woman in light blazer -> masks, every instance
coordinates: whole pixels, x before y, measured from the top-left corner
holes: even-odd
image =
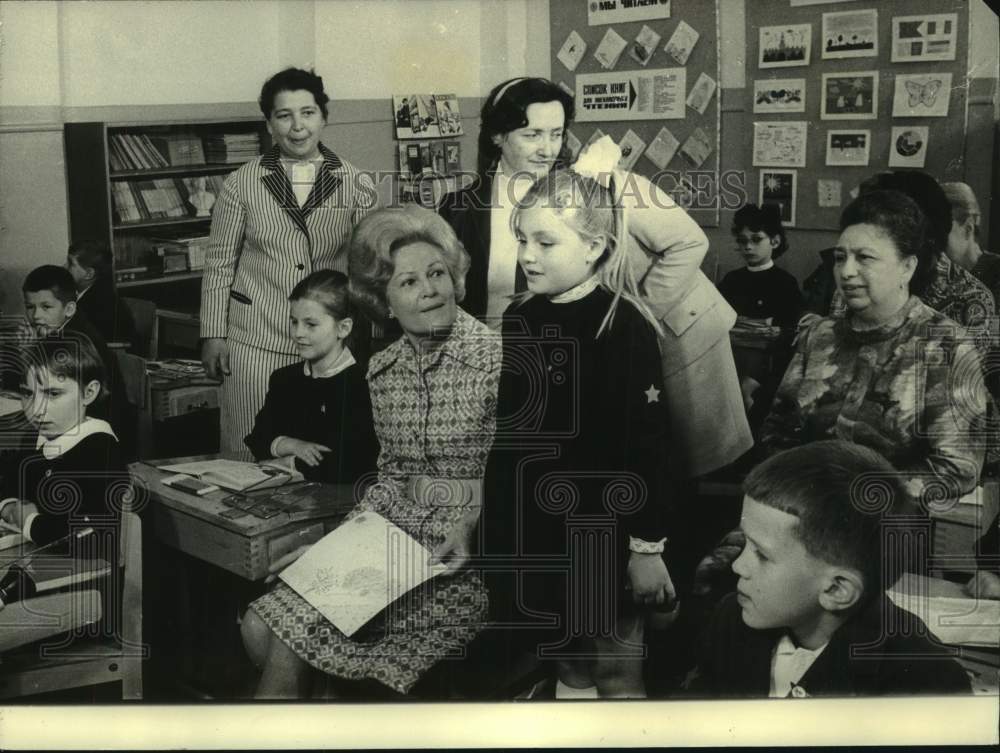
[[[248,457],[244,440],[265,397],[269,376],[274,370],[300,360],[289,327],[289,293],[298,282],[319,268],[347,271],[346,247],[355,224],[378,205],[373,180],[320,143],[329,101],[319,75],[291,67],[265,81],[259,103],[275,145],[264,155],[243,165],[227,178],[214,209],[202,287],[201,314],[202,359],[209,375],[224,378],[221,399],[221,450],[230,457]]]
[[[663,191],[638,174],[616,174],[627,215],[631,258],[648,305],[662,322],[666,333],[660,342],[672,443],[673,478],[698,477],[733,462],[754,444],[747,421],[728,335],[737,315],[700,269],[709,244],[701,228]],[[479,142],[479,176],[471,187],[446,196],[439,211],[452,225],[471,256],[465,307],[474,315],[491,319],[503,310],[506,297],[523,289],[519,284],[522,274],[516,262],[516,244],[505,217],[533,179],[566,161],[565,130],[573,118],[573,98],[547,79],[521,78],[501,83],[490,92],[482,109]]]

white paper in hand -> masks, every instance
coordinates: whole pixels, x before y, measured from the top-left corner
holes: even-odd
[[[428,566],[430,551],[400,528],[373,512],[365,512],[346,522],[315,544],[294,563],[280,573],[279,577],[346,635],[351,636],[376,615],[404,594],[447,569],[443,564]]]

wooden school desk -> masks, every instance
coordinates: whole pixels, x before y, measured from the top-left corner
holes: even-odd
[[[151,648],[147,700],[160,701],[203,699],[229,700],[247,698],[257,675],[242,646],[238,623],[250,602],[268,590],[265,581],[271,563],[304,544],[313,543],[337,526],[356,501],[351,485],[297,484],[250,493],[236,504],[245,507],[264,505],[256,511],[269,517],[242,512],[224,490],[200,497],[163,485],[161,479],[168,475],[154,467],[208,458],[201,456],[135,463],[130,468],[135,479],[139,502],[146,502],[150,536],[146,594],[158,594],[146,604]]]

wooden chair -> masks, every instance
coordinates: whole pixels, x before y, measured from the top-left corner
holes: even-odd
[[[143,695],[142,662],[149,652],[142,642],[142,522],[136,513],[127,511],[122,514],[120,545],[123,582],[121,620],[116,638],[75,639],[64,648],[33,646],[16,654],[0,656],[0,698],[10,698],[121,681],[123,700],[141,700]],[[99,619],[102,606],[95,590],[77,590],[72,592],[47,595],[29,600],[22,607],[34,613],[34,623],[39,623],[38,615],[43,615],[62,630],[47,629],[48,635],[69,631]],[[36,626],[35,632],[26,636],[35,641],[44,630]],[[5,610],[0,610],[0,625]]]

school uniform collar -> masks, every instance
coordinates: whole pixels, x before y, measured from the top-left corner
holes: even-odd
[[[773,258],[763,265],[758,266],[754,267],[747,265],[747,270],[752,273],[763,272],[769,270],[775,266]]]
[[[43,457],[47,460],[52,460],[71,450],[84,439],[90,435],[102,433],[107,434],[117,439],[116,435],[108,422],[96,418],[88,417],[76,426],[59,436],[52,439],[47,439],[40,434],[36,443],[36,450],[41,450]]]
[[[560,304],[567,303],[579,300],[585,297],[595,290],[600,284],[599,276],[595,274],[572,288],[550,298],[552,303]]]
[[[356,361],[348,347],[344,347],[339,357],[329,368],[314,375],[311,367],[308,361],[303,361],[303,367],[304,373],[307,378],[329,378],[337,375],[356,363]]]
[[[405,334],[387,348],[372,356],[368,373],[370,379],[398,363],[415,374],[421,370],[425,371],[441,362],[446,357],[460,362],[475,369],[487,371],[491,369],[494,351],[491,347],[491,339],[500,336],[458,307],[455,321],[450,332],[445,340],[425,357],[419,358],[414,347]]]
[[[304,234],[308,235],[306,219],[314,210],[321,206],[344,183],[341,171],[343,163],[335,153],[320,142],[318,147],[323,159],[311,191],[305,203],[300,207],[295,197],[293,187],[281,163],[279,146],[275,145],[261,157],[261,165],[266,172],[261,178],[262,183],[288,217]]]

